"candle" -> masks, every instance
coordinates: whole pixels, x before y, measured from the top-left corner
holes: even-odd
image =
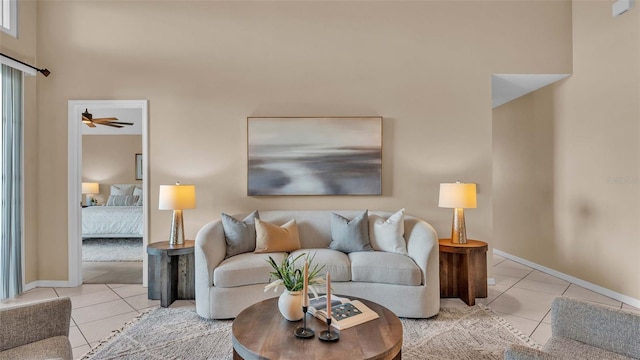
[[[326,274],[326,287],[327,307],[327,311],[326,309],[327,314],[327,318],[330,319],[331,317],[331,285],[330,274],[328,271]]]
[[[303,307],[307,307],[308,305],[308,262],[305,261],[304,265],[303,278],[304,276],[303,283]]]

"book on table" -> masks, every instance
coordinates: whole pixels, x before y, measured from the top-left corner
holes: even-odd
[[[338,330],[342,330],[379,318],[379,315],[360,301],[336,296],[332,294],[331,299],[331,311],[332,317],[331,326]],[[308,312],[322,321],[326,321],[327,316],[326,311],[327,301],[326,294],[309,300]]]

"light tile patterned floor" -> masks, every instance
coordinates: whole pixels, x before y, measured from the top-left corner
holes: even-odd
[[[489,287],[489,296],[484,299],[477,299],[477,302],[487,305],[525,334],[530,336],[540,344],[545,344],[551,335],[550,314],[550,307],[552,299],[557,296],[568,296],[640,313],[640,310],[599,294],[496,255],[494,255],[494,276],[497,284]],[[0,301],[0,308],[56,297],[69,296],[72,301],[72,319],[70,329],[70,340],[73,348],[74,358],[78,359],[101,340],[133,319],[144,310],[159,306],[159,300],[147,300],[147,289],[139,285],[109,284],[86,284],[76,288],[37,288],[29,291],[16,298]],[[440,303],[444,306],[466,306],[460,299],[442,299]],[[177,300],[170,307],[195,307],[195,301]]]

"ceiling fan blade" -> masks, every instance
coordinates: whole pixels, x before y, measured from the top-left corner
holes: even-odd
[[[133,125],[133,123],[126,122],[112,121],[98,121],[94,120],[94,123],[104,125],[112,124],[125,125]]]
[[[112,123],[98,123],[101,125],[113,127],[120,128],[124,127],[120,125],[116,125]]]
[[[83,122],[88,126],[94,128],[96,127],[96,125],[89,121],[90,122]]]
[[[109,122],[115,122],[119,121],[117,119],[113,120],[109,119],[95,119],[91,121],[104,123]]]
[[[118,119],[114,117],[106,117],[104,118],[99,118],[91,119],[94,121],[117,121]]]
[[[82,121],[85,122],[91,122],[91,119],[83,115],[82,117]]]

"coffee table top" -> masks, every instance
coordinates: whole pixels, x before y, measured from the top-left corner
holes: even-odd
[[[334,359],[394,359],[399,358],[402,345],[403,331],[402,324],[396,315],[386,308],[373,302],[362,299],[358,299],[378,314],[380,318],[340,331],[340,340],[331,344],[317,339],[320,332],[327,329],[327,324],[307,313],[307,327],[315,330],[316,336],[310,339],[300,339],[295,337],[294,333],[295,329],[302,326],[302,321],[292,322],[285,319],[279,312],[276,297],[253,305],[242,311],[232,323],[232,336],[234,351],[244,359],[275,359],[294,358],[317,359],[327,360]]]

